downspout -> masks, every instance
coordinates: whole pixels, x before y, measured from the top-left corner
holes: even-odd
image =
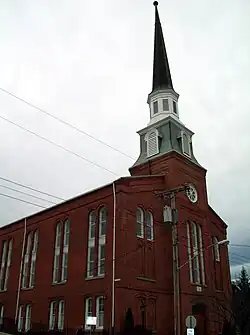
[[[19,305],[20,297],[21,281],[23,265],[24,252],[25,246],[26,237],[27,225],[26,219],[25,217],[24,224],[24,232],[23,239],[22,250],[21,259],[19,275],[19,279],[17,293],[16,309],[15,314],[15,325],[17,322],[18,311]]]
[[[115,332],[115,259],[116,253],[115,255],[116,241],[116,195],[115,182],[113,182],[113,237],[112,256],[112,308],[111,312],[112,312],[111,316],[111,320],[112,334],[116,333]]]

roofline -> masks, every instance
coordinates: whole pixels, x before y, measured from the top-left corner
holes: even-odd
[[[210,210],[215,214],[215,216],[221,220],[227,229],[228,226],[224,221],[215,211],[210,205],[208,205]]]
[[[114,184],[126,179],[136,179],[152,177],[161,177],[164,175],[143,175],[141,176],[131,176],[121,177],[109,183],[99,187],[93,189],[84,193],[82,193],[67,200],[61,202],[53,206],[47,208],[40,211],[38,211],[33,214],[26,216],[14,221],[0,227],[0,230],[21,222],[21,221],[30,219],[38,215],[43,214],[49,211],[57,208],[61,206],[85,196],[90,195],[90,194],[111,186]]]

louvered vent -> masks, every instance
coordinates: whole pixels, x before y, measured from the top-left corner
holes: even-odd
[[[158,136],[155,130],[148,135],[147,144],[147,153],[149,157],[154,155],[158,153],[159,152],[158,143]]]

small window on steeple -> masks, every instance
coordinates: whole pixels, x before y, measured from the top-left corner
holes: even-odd
[[[168,99],[163,99],[163,111],[169,111],[169,104]]]
[[[186,156],[191,156],[191,149],[190,140],[187,134],[183,132],[182,135],[182,148],[183,154],[188,155]]]
[[[147,156],[149,157],[155,155],[159,153],[159,138],[158,140],[159,135],[157,129],[153,130],[152,130],[148,133],[147,133],[145,137],[145,141],[147,142]]]
[[[155,101],[153,104],[153,114],[157,114],[158,112],[158,101]]]
[[[177,113],[177,105],[175,101],[173,101],[173,111],[176,115]]]

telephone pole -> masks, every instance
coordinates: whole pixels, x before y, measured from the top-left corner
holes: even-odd
[[[174,300],[174,335],[180,335],[181,331],[180,316],[180,291],[179,268],[179,259],[178,236],[178,232],[177,228],[178,220],[178,213],[176,207],[175,198],[177,193],[182,192],[186,192],[189,186],[185,185],[180,187],[161,192],[157,192],[156,195],[166,200],[170,200],[171,216],[170,224],[172,224],[172,236],[173,258],[173,278]]]

